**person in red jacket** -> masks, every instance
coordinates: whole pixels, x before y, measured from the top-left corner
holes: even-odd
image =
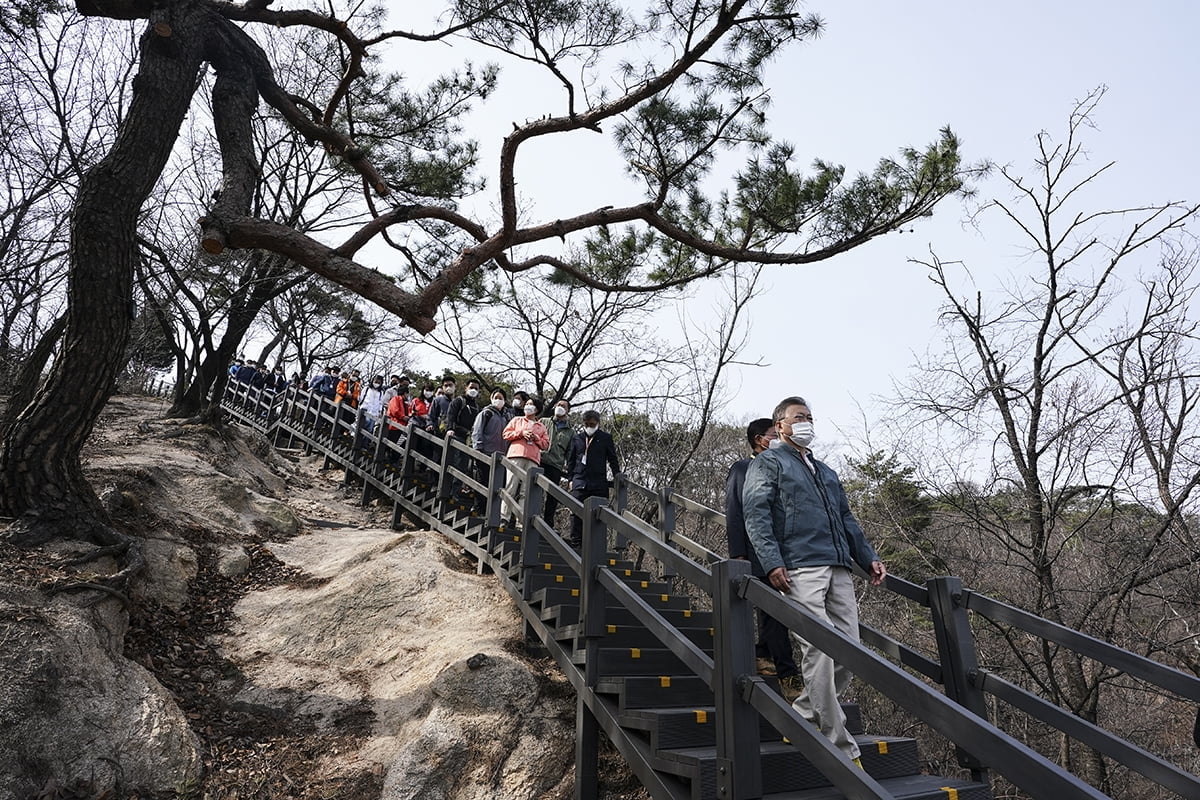
[[[540,464],[542,452],[550,448],[550,439],[546,427],[538,418],[543,409],[543,402],[538,398],[528,398],[523,407],[523,416],[514,417],[505,427],[502,434],[503,439],[510,443],[506,455],[509,461],[507,465],[510,475],[506,489],[509,495],[517,499],[530,467]],[[507,520],[515,520],[517,508],[506,500],[504,504],[504,513]]]
[[[399,443],[403,428],[406,428],[413,412],[411,404],[407,396],[407,387],[402,385],[396,387],[396,394],[389,400],[386,411],[387,427],[386,437],[390,442]],[[400,450],[388,447],[388,461],[394,463],[399,459]]]

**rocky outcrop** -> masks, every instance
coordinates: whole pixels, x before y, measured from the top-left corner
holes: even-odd
[[[478,576],[453,545],[434,533],[356,527],[390,511],[365,512],[314,459],[285,460],[235,435],[153,418],[132,400],[122,400],[92,446],[88,472],[111,512],[141,538],[147,569],[130,591],[135,613],[104,592],[50,594],[34,588],[114,571],[116,563],[102,558],[69,575],[63,564],[83,552],[78,543],[60,542],[41,553],[1,554],[0,611],[0,798],[28,798],[50,787],[77,787],[77,796],[181,796],[218,795],[277,778],[278,789],[256,797],[439,798],[443,800],[568,797],[572,782],[574,695],[554,666],[525,657],[519,614],[492,576]],[[216,768],[204,775],[202,758]]]
[[[281,587],[247,596],[237,605],[238,624],[223,644],[231,661],[242,664],[243,682],[226,687],[239,702],[308,719],[320,729],[334,727],[355,708],[370,709],[370,733],[357,758],[384,774],[384,799],[437,798],[460,800],[570,796],[573,750],[573,697],[565,681],[522,657],[521,626],[513,604],[492,579],[447,568],[457,557],[452,546],[435,534],[369,530],[324,530],[273,547],[275,556],[314,577],[312,588]]]
[[[48,604],[41,595],[7,586],[0,587],[0,725],[0,797],[31,797],[44,787],[46,776],[53,776],[59,786],[85,785],[98,794],[133,785],[145,792],[173,792],[195,784],[201,774],[200,745],[173,698],[144,668],[117,655],[98,632],[106,630],[93,612],[58,601]]]

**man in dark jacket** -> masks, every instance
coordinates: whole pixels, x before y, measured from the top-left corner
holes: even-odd
[[[570,479],[571,495],[582,502],[591,497],[608,497],[611,482],[606,473],[606,465],[615,478],[620,469],[615,444],[610,434],[600,429],[600,414],[592,409],[583,413],[583,427],[570,442],[564,461],[564,474]],[[567,542],[578,549],[582,542],[582,518],[572,515],[571,531]]]
[[[745,430],[752,455],[733,464],[729,471],[726,484],[726,500],[725,509],[729,558],[751,561],[752,575],[766,583],[766,575],[747,537],[743,513],[742,492],[747,470],[755,456],[768,449],[772,441],[778,438],[770,418],[761,418],[751,422]],[[760,639],[756,646],[760,673],[773,672],[778,678],[784,695],[790,703],[800,692],[799,670],[796,664],[787,627],[758,609]]]
[[[450,403],[447,419],[447,430],[452,432],[457,439],[466,444],[471,444],[471,436],[475,420],[480,410],[477,400],[479,389],[479,381],[472,380],[468,382],[465,394],[456,398]]]

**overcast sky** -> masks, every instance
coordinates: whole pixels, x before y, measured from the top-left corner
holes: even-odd
[[[795,144],[800,165],[819,157],[846,165],[848,174],[867,169],[902,146],[925,146],[947,124],[960,136],[964,157],[1028,169],[1034,156],[1034,137],[1042,129],[1061,137],[1074,103],[1102,84],[1108,87],[1086,141],[1094,163],[1118,162],[1090,195],[1097,208],[1192,199],[1200,195],[1200,115],[1195,104],[1200,65],[1193,38],[1200,27],[1200,4],[1182,0],[1141,3],[1063,1],[1049,2],[966,3],[959,0],[911,0],[905,3],[843,0],[807,5],[826,20],[822,38],[793,48],[769,67],[774,132]],[[875,397],[891,395],[894,381],[908,374],[918,355],[938,346],[946,334],[937,324],[938,291],[908,259],[927,257],[931,247],[942,259],[968,261],[980,289],[987,291],[1024,262],[1012,230],[996,222],[980,232],[963,225],[964,206],[947,201],[931,219],[916,224],[914,232],[891,236],[816,265],[768,268],[766,293],[755,301],[753,328],[744,357],[771,365],[730,375],[731,419],[741,421],[768,413],[778,398],[801,393],[813,403],[819,433],[837,439],[830,427],[857,428],[863,409],[873,418]],[[536,209],[553,218],[592,208],[593,197],[611,196],[599,205],[639,199],[606,155],[604,137],[583,134],[526,150],[518,167],[521,194],[536,199]],[[509,68],[502,73],[500,93],[472,120],[470,133],[481,141],[485,171],[494,188],[496,146],[513,121],[562,111],[536,73]],[[703,293],[688,305],[692,316],[708,313]],[[989,181],[978,188],[985,197],[1003,188]]]

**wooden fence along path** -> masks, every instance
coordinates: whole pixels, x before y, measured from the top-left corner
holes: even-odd
[[[923,587],[889,575],[883,588],[926,609],[937,638],[937,661],[864,624],[859,645],[751,577],[747,561],[728,560],[675,530],[679,514],[723,522],[722,514],[666,490],[649,490],[618,477],[611,503],[593,498],[582,504],[534,468],[525,476],[519,500],[506,494],[506,459],[484,455],[452,437],[437,438],[411,426],[390,441],[381,422],[295,387],[275,395],[232,381],[221,404],[230,418],[263,433],[274,445],[323,454],[326,466],[344,469],[346,485],[360,486],[363,505],[378,496],[392,502],[394,526],[405,516],[446,536],[498,578],[524,616],[526,633],[551,655],[577,691],[576,799],[597,798],[599,736],[607,736],[655,800],[704,800],[874,798],[988,800],[990,772],[998,773],[1033,797],[1060,800],[1108,797],[988,722],[988,702],[1005,702],[1147,777],[1167,797],[1200,798],[1200,778],[988,672],[978,662],[968,615],[974,614],[1084,655],[1195,703],[1200,701],[1199,679],[965,589],[955,577],[935,578]],[[754,609],[760,608],[847,666],[855,675],[955,744],[967,780],[921,774],[914,739],[866,734],[853,704],[845,709],[863,752],[861,770],[796,713],[777,691],[776,679],[755,674]],[[577,553],[541,515],[547,493],[583,524],[583,545]],[[630,543],[654,560],[656,575],[625,559]],[[506,499],[520,509],[512,526],[502,525],[501,504]],[[464,486],[479,500],[466,499]]]

